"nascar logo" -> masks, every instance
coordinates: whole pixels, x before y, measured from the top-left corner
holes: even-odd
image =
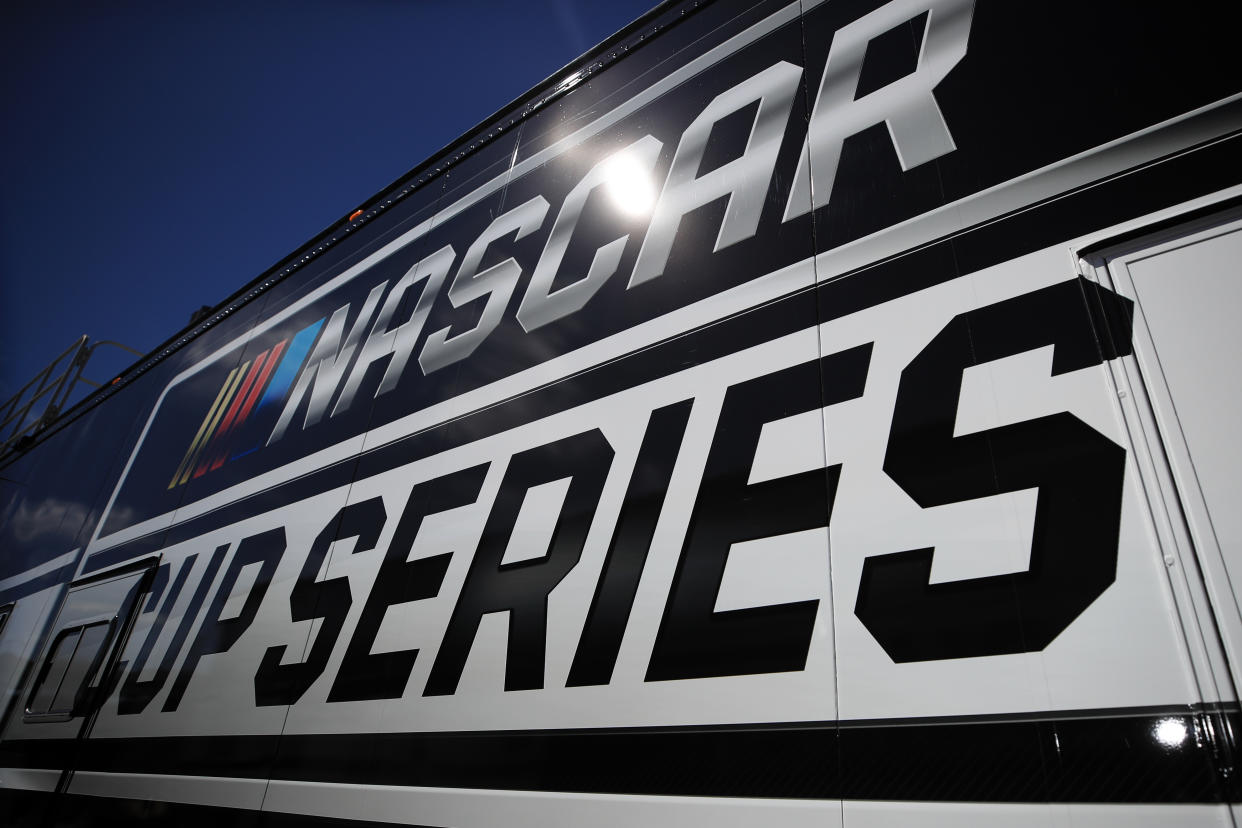
[[[234,368],[227,376],[166,488],[173,489],[254,451],[262,445],[262,439],[242,441],[243,428],[255,413],[254,422],[262,422],[277,409],[287,396],[323,325],[325,319],[321,319]]]
[[[415,263],[400,280],[377,282],[356,312],[349,302],[297,334],[264,393],[270,367],[280,356],[278,345],[230,372],[167,488],[172,489],[283,437],[349,411],[371,365],[388,361],[375,397],[394,390],[413,361],[423,377],[469,358],[510,313],[526,334],[581,311],[608,280],[622,278],[621,261],[629,233],[598,248],[585,277],[553,289],[554,282],[583,216],[587,200],[595,189],[648,187],[639,198],[624,198],[618,213],[651,214],[637,257],[628,274],[627,290],[662,277],[685,217],[724,197],[729,205],[711,252],[718,252],[758,234],[765,197],[774,178],[789,175],[794,184],[779,222],[785,223],[826,205],[832,192],[844,140],[876,124],[886,123],[903,171],[953,152],[956,146],[935,99],[934,89],[965,56],[974,0],[895,0],[840,29],[833,37],[795,171],[778,170],[778,154],[787,129],[802,122],[790,116],[805,69],[780,60],[722,92],[703,108],[680,136],[662,183],[654,178],[664,146],[654,135],[646,135],[603,157],[580,179],[558,207],[540,194],[493,218],[461,256],[448,244]],[[915,71],[856,99],[868,43],[882,33],[927,13],[924,45]],[[709,136],[720,122],[753,109],[751,134],[741,156],[700,175]],[[542,229],[551,217],[551,230],[520,300],[516,297],[524,266],[512,257],[490,266],[483,264],[494,243],[510,238],[515,242]],[[481,300],[484,307],[473,327],[457,333],[452,325],[421,335],[433,304],[446,298],[454,309]],[[280,415],[265,440],[250,435],[234,453],[232,447],[261,394],[257,412],[284,400]],[[408,292],[417,290],[413,315],[395,328],[391,323]],[[307,411],[300,425],[293,421],[304,403]]]

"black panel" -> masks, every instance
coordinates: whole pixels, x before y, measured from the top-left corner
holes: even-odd
[[[55,798],[52,794],[9,788],[0,788],[0,816],[4,817],[6,824],[18,826],[37,826],[47,824],[46,820],[53,806]]]
[[[1231,774],[1219,774],[1208,727],[1238,726],[1238,714],[1180,707],[1159,711],[1089,711],[1047,715],[926,720],[551,731],[284,736],[271,778],[317,782],[625,794],[982,802],[1058,802],[1201,803],[1242,801],[1242,792]],[[83,746],[79,767],[85,770],[266,778],[268,766],[252,757],[271,752],[274,736],[88,740]],[[5,767],[53,767],[64,758],[65,745],[10,741],[0,747]]]
[[[817,287],[820,322],[837,319],[1072,238],[1215,191],[1219,171],[1235,165],[1242,152],[1242,139],[1233,138],[1076,192],[953,237],[880,262]],[[671,365],[684,366],[705,362],[807,327],[807,316],[789,308],[806,300],[797,294],[592,370],[569,382],[552,384],[520,398],[518,406],[498,405],[359,455],[357,477],[363,479],[463,444],[664,376]],[[353,478],[352,459],[296,479],[174,527],[166,539],[159,533],[98,553],[86,564],[88,572],[197,536],[213,529],[344,484]]]

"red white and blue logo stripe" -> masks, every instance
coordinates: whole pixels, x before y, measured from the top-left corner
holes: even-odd
[[[292,339],[286,338],[249,360],[244,361],[227,375],[167,487],[172,489],[221,467],[227,462],[250,454],[262,446],[262,438],[236,446],[243,425],[253,416],[260,421],[285,400],[325,320],[320,319],[297,333]]]

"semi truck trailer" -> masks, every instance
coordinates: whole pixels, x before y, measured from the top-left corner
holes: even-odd
[[[964,0],[669,0],[508,106],[327,229],[0,460],[0,811],[7,825],[143,824],[513,826],[1233,826],[1242,812],[1236,753],[1242,659],[1241,415],[1242,79],[1229,4]]]

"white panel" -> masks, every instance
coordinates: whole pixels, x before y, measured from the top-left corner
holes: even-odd
[[[567,478],[531,487],[527,492],[511,531],[509,543],[501,560],[502,565],[547,557],[557,518],[560,513],[572,479]]]
[[[1233,824],[1227,807],[1212,805],[1081,804],[998,804],[887,802],[847,802],[843,803],[845,828],[998,828],[1042,828],[1054,826],[1058,828],[1224,828]]]
[[[827,529],[814,529],[769,538],[735,543],[729,553],[723,579],[714,608],[716,612],[818,599],[828,591]]]
[[[1027,491],[923,509],[882,469],[901,370],[957,315],[1074,278],[1065,250],[1054,248],[1034,253],[824,325],[820,331],[825,354],[862,341],[875,340],[865,397],[825,410],[828,461],[844,463],[830,531],[841,719],[867,719],[900,716],[944,716],[1193,703],[1201,698],[1189,669],[1161,554],[1150,534],[1141,485],[1132,463],[1125,470],[1116,581],[1041,652],[895,664],[854,613],[863,563],[872,556],[934,546],[932,581],[941,582],[1023,570],[1028,568],[1036,492]],[[1106,364],[1052,376],[1049,348],[1040,348],[965,371],[955,427],[959,435],[1067,411],[1127,451],[1129,443]]]
[[[1242,418],[1242,371],[1237,360],[1242,353],[1242,327],[1237,316],[1242,304],[1242,228],[1235,224],[1234,229],[1126,263],[1146,322],[1155,345],[1159,369],[1171,393],[1176,422],[1188,446],[1194,473],[1183,484],[1198,488],[1209,512],[1210,531],[1224,558],[1235,597],[1242,585],[1242,512],[1237,507],[1242,491],[1242,441],[1238,438]]]
[[[716,828],[838,828],[841,824],[841,802],[828,801],[656,796],[607,795],[351,785],[330,785],[273,781],[264,803],[264,810],[410,824],[464,828],[562,828],[682,828],[700,825]]]

